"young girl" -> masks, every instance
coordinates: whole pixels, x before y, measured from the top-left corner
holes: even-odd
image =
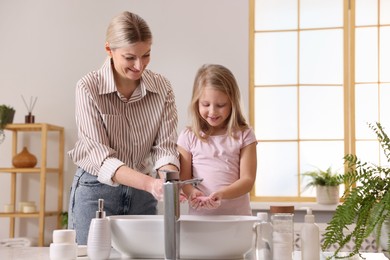
[[[240,92],[234,76],[228,69],[220,65],[209,64],[203,66],[199,69],[195,78],[190,109],[192,120],[191,126],[182,131],[178,139],[178,149],[180,154],[181,174],[181,179],[204,178],[202,182],[196,187],[189,185],[183,186],[183,192],[187,195],[189,204],[189,214],[204,215],[252,215],[249,194],[255,181],[257,164],[256,149],[257,142],[253,131],[247,124],[240,107]]]

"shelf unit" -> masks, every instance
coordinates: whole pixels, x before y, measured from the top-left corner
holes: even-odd
[[[31,168],[0,168],[0,174],[7,173],[11,175],[11,199],[10,203],[14,205],[14,212],[8,213],[0,212],[0,217],[6,217],[10,218],[9,235],[10,239],[15,237],[15,218],[38,218],[39,225],[38,228],[38,246],[44,246],[45,218],[49,216],[57,216],[57,227],[60,228],[61,218],[61,214],[63,206],[63,177],[64,155],[64,128],[59,126],[45,123],[37,123],[33,124],[8,124],[4,129],[12,132],[12,157],[17,154],[18,144],[18,132],[41,132],[41,148],[40,155],[37,157],[40,162],[39,167]],[[40,174],[40,192],[37,212],[29,213],[18,212],[16,206],[16,190],[17,174]],[[58,173],[58,194],[57,211],[46,211],[46,178],[47,174],[55,174]],[[49,132],[58,132],[58,168],[51,168],[47,167],[47,158],[48,136]]]

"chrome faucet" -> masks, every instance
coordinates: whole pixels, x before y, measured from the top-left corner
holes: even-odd
[[[180,215],[180,203],[179,199],[180,195],[180,190],[182,185],[189,184],[198,185],[204,179],[198,179],[198,178],[182,181],[180,181],[179,175],[179,171],[162,171],[166,173],[164,187],[164,230],[165,252],[165,260],[176,260],[180,258],[180,225],[179,221]]]

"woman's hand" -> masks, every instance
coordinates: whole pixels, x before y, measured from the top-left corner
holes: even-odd
[[[158,179],[154,179],[150,182],[149,186],[150,186],[149,190],[146,191],[150,192],[158,201],[163,201],[164,194],[164,190],[163,185],[165,181],[166,177],[166,172],[169,171],[178,172],[178,168],[174,165],[169,164],[163,166],[157,170],[158,173],[160,178]],[[180,200],[182,199],[180,195]]]
[[[164,194],[163,183],[164,185],[164,180],[162,179],[151,179],[151,180],[149,184],[149,188],[147,191],[153,195],[158,201],[163,201]]]
[[[163,186],[164,184],[164,180],[160,179],[153,179],[150,184],[150,188],[149,192],[159,201],[163,201],[164,194],[164,190]],[[187,201],[187,197],[185,193],[181,190],[180,189],[179,199],[180,203],[185,203],[183,202]]]

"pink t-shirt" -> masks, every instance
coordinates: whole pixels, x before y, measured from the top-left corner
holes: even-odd
[[[185,129],[180,133],[177,144],[185,150],[192,154],[192,172],[194,178],[203,178],[203,181],[196,187],[200,190],[207,196],[213,192],[217,191],[220,187],[227,186],[239,179],[240,175],[240,152],[242,148],[257,141],[254,133],[252,129],[248,129],[242,132],[237,133],[237,140],[227,135],[210,136],[206,142],[199,140],[191,130]],[[250,204],[249,193],[235,199],[222,200],[221,206],[214,210],[206,209],[195,210],[189,207],[189,214],[198,215],[252,215]]]

